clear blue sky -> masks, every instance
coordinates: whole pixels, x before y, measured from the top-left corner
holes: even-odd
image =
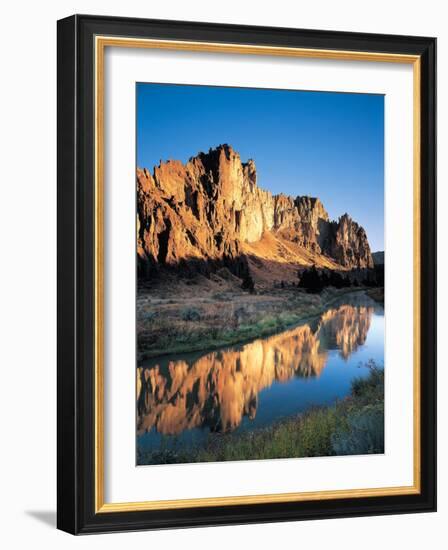
[[[347,212],[365,228],[373,251],[384,250],[384,97],[380,95],[274,90],[138,83],[136,92],[137,106],[137,165],[152,170],[161,160],[176,159],[185,162],[199,152],[224,143],[230,144],[241,156],[243,163],[252,158],[256,163],[259,186],[276,194],[282,192],[291,196],[304,195],[320,197],[332,220]]]

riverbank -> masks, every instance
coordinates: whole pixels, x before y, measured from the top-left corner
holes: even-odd
[[[374,300],[384,306],[384,287],[374,287],[376,288],[371,288],[366,291],[366,294]]]
[[[211,434],[208,441],[204,446],[188,452],[173,449],[154,452],[140,453],[138,457],[138,465],[155,464],[209,462],[282,458],[294,458],[360,454],[375,454],[384,452],[384,370],[371,362],[363,368],[369,368],[368,377],[353,379],[350,395],[332,406],[314,408],[297,416],[280,421],[269,427],[239,434]]]
[[[318,294],[310,294],[299,288],[274,288],[253,294],[244,291],[234,281],[230,272],[227,279],[221,276],[219,281],[209,280],[199,277],[190,281],[180,282],[149,289],[140,289],[137,298],[137,327],[138,357],[139,361],[166,354],[186,353],[204,350],[212,350],[272,335],[319,315],[346,294],[365,293],[366,289],[360,288],[345,288],[339,289],[328,287]]]

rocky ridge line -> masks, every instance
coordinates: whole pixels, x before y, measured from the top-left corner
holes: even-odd
[[[344,269],[361,268],[373,268],[373,261],[366,233],[347,213],[341,216],[338,221],[331,221],[320,199],[304,196],[291,197],[283,194],[275,195],[258,187],[256,168],[253,159],[243,164],[239,155],[231,146],[225,144],[191,158],[186,164],[171,160],[159,164],[152,174],[146,169],[137,169],[137,246],[139,275],[144,276],[161,267],[183,264],[198,265],[204,262],[226,262],[238,274],[238,263],[245,258],[245,244],[257,243],[268,233],[314,254],[329,258]]]

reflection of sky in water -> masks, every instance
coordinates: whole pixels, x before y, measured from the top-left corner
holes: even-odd
[[[373,359],[379,366],[384,366],[384,317],[382,308],[369,300],[360,304],[359,295],[353,308],[349,305],[335,306],[322,315],[319,324],[304,325],[244,346],[237,346],[214,352],[186,356],[181,366],[182,357],[178,356],[174,359],[166,358],[158,361],[162,382],[159,389],[163,386],[167,399],[165,404],[160,394],[154,401],[154,394],[149,394],[150,404],[138,420],[147,423],[145,428],[150,430],[144,434],[141,429],[137,439],[139,450],[155,450],[161,447],[187,448],[205,440],[209,435],[210,418],[224,418],[226,413],[221,410],[226,405],[239,405],[240,400],[245,401],[245,410],[238,415],[233,414],[231,430],[236,433],[266,426],[282,418],[299,413],[314,405],[330,404],[348,395],[353,378],[367,376],[368,369],[359,365]],[[265,380],[267,374],[258,372],[254,362],[259,358],[257,344],[263,343],[264,361],[274,372],[271,379]],[[220,386],[216,382],[216,395],[204,395],[200,388],[209,388],[212,376],[232,378],[232,384]],[[189,386],[191,391],[185,398],[182,387],[180,373],[194,374],[198,369],[198,380]],[[166,406],[170,406],[173,417],[164,435],[158,432],[158,428],[166,426],[160,419]],[[236,368],[216,373],[227,357],[231,357]],[[239,386],[233,379],[246,381],[252,377],[256,378],[249,389],[244,385]],[[177,420],[181,426],[188,425],[188,429],[180,429],[170,436]],[[210,370],[200,370],[205,360],[211,360]],[[177,394],[171,395],[168,390],[177,384],[180,388]],[[184,396],[185,401],[179,402],[178,393]],[[243,376],[237,378],[242,364]],[[155,361],[148,369],[154,368]]]

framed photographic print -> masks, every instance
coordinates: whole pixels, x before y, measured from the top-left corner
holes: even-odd
[[[58,22],[58,528],[76,534],[114,531],[434,511],[436,506],[436,439],[435,56],[435,38],[394,36],[76,15]]]

